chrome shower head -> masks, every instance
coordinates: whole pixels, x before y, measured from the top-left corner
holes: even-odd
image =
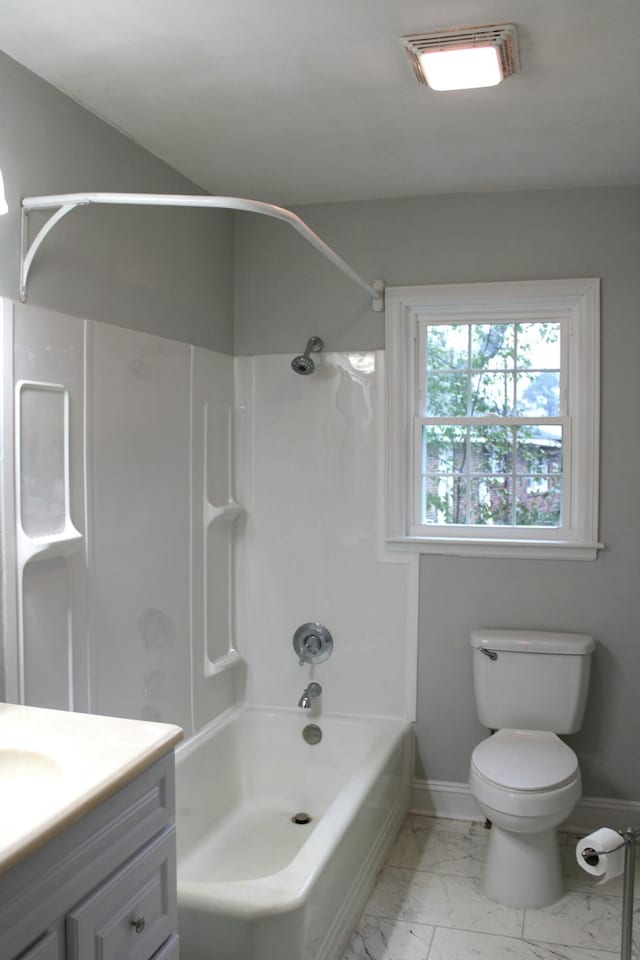
[[[291,365],[292,369],[297,373],[303,375],[309,375],[315,371],[315,364],[309,355],[312,353],[319,353],[323,348],[323,341],[320,337],[312,336],[308,341],[303,355],[299,355],[292,360]]]

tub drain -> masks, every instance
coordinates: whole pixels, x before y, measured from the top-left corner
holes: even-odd
[[[311,816],[304,812],[299,812],[291,817],[291,822],[298,825],[305,825],[311,822]]]

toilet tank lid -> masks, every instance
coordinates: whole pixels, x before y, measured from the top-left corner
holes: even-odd
[[[471,646],[475,648],[483,648],[524,653],[535,653],[573,655],[588,655],[593,651],[595,644],[593,637],[582,634],[525,630],[483,629],[472,631],[471,638]]]

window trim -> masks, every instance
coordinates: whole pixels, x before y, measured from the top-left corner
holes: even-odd
[[[385,542],[393,549],[464,556],[520,557],[570,559],[595,559],[603,546],[598,540],[600,313],[599,308],[600,282],[598,278],[393,287],[386,288],[386,349],[385,490],[384,520]],[[570,487],[567,500],[571,514],[567,528],[535,528],[535,536],[504,536],[504,528],[478,527],[478,535],[469,536],[469,528],[455,530],[441,527],[432,536],[418,535],[412,520],[414,506],[413,495],[416,471],[415,419],[417,415],[419,324],[431,317],[446,318],[455,323],[484,314],[489,318],[500,316],[517,321],[528,317],[565,319],[568,335],[564,339],[567,355],[561,358],[562,370],[568,370],[567,412],[572,432],[572,457],[567,474]]]

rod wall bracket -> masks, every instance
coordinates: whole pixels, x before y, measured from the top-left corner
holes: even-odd
[[[372,300],[371,307],[374,312],[383,312],[385,307],[384,296],[385,284],[383,280],[374,280],[372,284],[375,294]]]
[[[32,262],[41,244],[49,233],[63,217],[83,202],[77,202],[60,204],[57,209],[50,217],[29,244],[29,209],[23,204],[21,208],[20,247],[20,262],[19,293],[21,302],[26,303],[28,278]],[[42,209],[51,209],[51,207],[45,207]]]

